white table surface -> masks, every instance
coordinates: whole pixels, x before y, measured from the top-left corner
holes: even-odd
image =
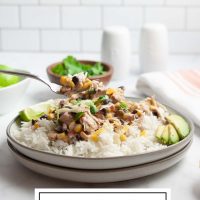
[[[3,116],[0,116],[0,199],[9,200],[15,199],[16,200],[27,200],[34,199],[34,188],[93,188],[97,187],[128,188],[171,188],[172,192],[172,200],[178,199],[185,200],[200,200],[200,130],[196,127],[193,143],[185,158],[178,164],[171,168],[157,174],[134,180],[115,183],[103,184],[84,184],[59,180],[43,176],[35,173],[27,169],[18,163],[12,156],[6,144],[6,128],[8,124],[21,108],[33,104],[52,98],[57,97],[50,92],[46,86],[36,81],[32,81],[28,90],[22,100],[14,111]],[[40,74],[45,77],[46,76],[45,69],[46,66],[51,63],[62,59],[66,54],[24,53],[0,53],[0,63],[20,68],[27,69],[34,73]],[[196,68],[200,68],[200,56],[190,55],[192,56],[171,56],[169,64],[170,69],[185,68],[195,67]],[[137,76],[132,75],[124,81],[116,81],[111,83],[111,85],[116,86],[125,85],[127,89],[127,95],[131,96],[135,95],[135,91],[134,86]],[[133,67],[132,71],[137,71],[138,61],[136,55],[133,59]],[[93,58],[98,59],[99,55],[75,55],[81,58]]]

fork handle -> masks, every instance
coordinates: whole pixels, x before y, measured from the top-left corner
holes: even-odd
[[[48,86],[49,87],[50,87],[48,83],[47,82],[49,81],[44,80],[36,75],[30,73],[22,70],[17,70],[13,71],[9,70],[1,70],[0,68],[0,73],[4,73],[8,74],[15,75],[23,76],[35,79],[42,82]]]

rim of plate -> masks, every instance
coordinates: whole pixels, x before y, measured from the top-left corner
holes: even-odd
[[[182,153],[186,151],[191,147],[193,140],[192,140],[186,145],[177,152],[171,155],[161,159],[147,163],[139,165],[126,167],[119,168],[113,169],[79,169],[68,167],[59,166],[51,164],[50,164],[40,161],[33,159],[21,153],[7,140],[7,143],[9,147],[9,149],[23,159],[25,159],[29,161],[30,162],[38,163],[38,164],[47,166],[52,168],[56,168],[63,169],[63,170],[67,168],[67,170],[77,171],[81,171],[94,172],[96,173],[104,171],[113,171],[124,170],[146,166],[149,165],[147,166],[157,163],[161,163],[170,159],[174,158],[178,156]]]
[[[171,145],[166,148],[159,150],[152,151],[144,153],[135,154],[131,155],[119,156],[106,157],[94,158],[81,157],[75,156],[62,155],[50,152],[39,150],[27,147],[28,146],[23,145],[13,138],[11,134],[11,130],[10,130],[12,126],[16,121],[19,117],[19,115],[16,116],[8,125],[6,129],[6,132],[7,136],[10,140],[23,148],[27,149],[27,150],[39,153],[47,154],[47,155],[59,157],[64,158],[83,160],[95,161],[96,160],[106,160],[124,158],[137,157],[143,155],[155,154],[158,152],[163,152],[168,150],[169,149],[173,148],[173,147],[185,142],[186,139],[187,141],[189,137],[190,138],[187,144],[188,144],[191,139],[193,135],[194,130],[194,126],[193,122],[189,119],[183,114],[179,111],[176,111],[176,109],[169,106],[165,104],[162,104],[172,111],[173,111],[177,114],[181,115],[188,123],[190,127],[190,132],[187,137],[175,144]],[[140,100],[143,98],[127,97],[126,98],[138,100]]]

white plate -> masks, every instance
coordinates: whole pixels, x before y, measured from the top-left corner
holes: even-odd
[[[184,146],[188,144],[192,138],[193,134],[193,125],[191,121],[184,117],[188,122],[190,126],[191,130],[189,135],[184,139],[178,143],[170,146],[164,149],[151,152],[127,156],[123,156],[104,158],[85,158],[69,156],[59,155],[47,152],[37,150],[29,148],[21,144],[12,137],[12,130],[18,128],[19,128],[19,117],[17,117],[11,121],[7,128],[7,134],[9,142],[21,153],[32,159],[36,160],[50,164],[59,166],[80,169],[113,169],[133,166],[147,163],[155,161],[161,159],[165,158],[181,150]],[[168,107],[171,112],[179,113],[177,114],[183,115],[176,111]],[[128,98],[137,101],[139,99],[134,98]]]
[[[137,178],[142,177],[156,173],[164,170],[176,164],[182,159],[189,148],[192,142],[187,145],[181,150],[175,154],[161,160],[146,164],[136,166],[132,167],[118,169],[100,170],[88,170],[68,168],[60,167],[39,162],[29,158],[20,153],[8,142],[9,147],[12,153],[17,160],[23,165],[33,171],[47,176],[66,180],[79,182],[96,183],[115,182],[119,181],[123,181]]]

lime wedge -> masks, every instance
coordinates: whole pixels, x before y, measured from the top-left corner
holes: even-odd
[[[31,119],[35,120],[42,116],[42,115],[47,114],[48,114],[50,108],[52,108],[56,106],[54,105],[52,100],[38,104],[35,105],[24,109],[25,110],[20,111],[19,115],[22,121],[26,121],[27,122],[33,120]]]
[[[39,112],[37,112],[31,108],[27,108],[25,109],[19,113],[19,115],[21,119],[22,120],[27,122],[33,120],[31,119],[35,120],[42,116],[44,113],[44,112],[37,113]]]

